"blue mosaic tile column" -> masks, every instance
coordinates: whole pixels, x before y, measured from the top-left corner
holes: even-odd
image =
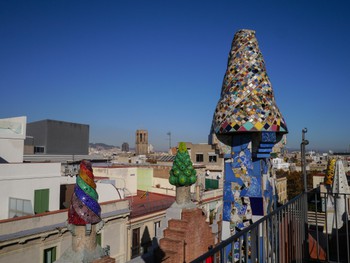
[[[224,170],[225,176],[224,180],[223,201],[223,220],[230,223],[231,235],[237,230],[242,229],[247,226],[252,222],[252,216],[262,216],[271,210],[274,198],[274,191],[267,177],[264,181],[262,176],[268,177],[269,167],[269,160],[272,149],[276,140],[276,133],[272,132],[262,132],[259,140],[251,140],[257,134],[249,133],[232,135],[232,147],[231,153],[225,155],[225,165]],[[258,150],[252,154],[252,149]],[[268,203],[264,204],[265,199]],[[262,184],[265,180],[265,185]]]
[[[253,216],[263,216],[273,209],[272,205],[276,203],[276,199],[274,194],[273,187],[269,179],[269,160],[272,149],[276,141],[276,133],[272,132],[263,132],[259,133],[249,133],[232,135],[232,143],[231,152],[224,155],[225,160],[224,173],[223,206],[223,221],[229,222],[230,235],[232,235],[253,223]],[[227,257],[238,259],[239,255],[239,244],[234,243],[233,256],[231,253],[231,247],[227,248]],[[263,242],[263,237],[260,237],[260,242]],[[251,245],[249,236],[249,246]],[[259,256],[263,259],[263,254]]]
[[[249,199],[243,198],[249,195],[254,195],[261,196],[260,188],[257,184],[257,180],[252,180],[253,170],[252,155],[249,147],[251,143],[251,134],[244,134],[246,135],[233,136],[231,153],[226,155],[224,168],[225,174],[223,199],[224,203],[223,214],[223,220],[231,223],[230,227],[232,233],[236,228],[241,229],[248,224],[251,218],[251,209],[249,203]]]

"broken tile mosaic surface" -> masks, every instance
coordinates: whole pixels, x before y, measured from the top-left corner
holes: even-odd
[[[287,126],[275,102],[272,86],[266,72],[265,63],[255,35],[255,31],[249,30],[241,30],[236,33],[232,43],[231,50],[229,55],[227,68],[222,85],[221,96],[215,111],[213,121],[213,129],[215,133],[220,134],[239,132],[269,131],[287,133]]]

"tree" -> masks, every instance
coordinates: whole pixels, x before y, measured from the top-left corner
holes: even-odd
[[[275,170],[276,177],[277,179],[280,178],[287,177],[289,173],[289,171],[286,171],[282,169],[277,169],[279,170]]]
[[[302,176],[301,172],[293,171],[294,172],[289,172],[287,176],[287,191],[288,199],[290,200],[296,196],[303,192],[303,183]]]

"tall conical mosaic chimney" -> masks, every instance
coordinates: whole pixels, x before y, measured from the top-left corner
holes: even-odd
[[[231,46],[219,100],[214,113],[211,129],[211,141],[224,158],[223,215],[221,238],[225,239],[248,226],[277,207],[277,194],[275,190],[275,180],[270,163],[271,153],[276,143],[281,140],[282,136],[288,132],[286,123],[275,101],[272,86],[266,71],[265,63],[253,30],[239,30],[235,35]]]
[[[222,85],[221,96],[215,111],[213,121],[213,131],[217,134],[224,134],[236,132],[247,132],[266,131],[287,133],[287,126],[277,106],[275,101],[271,83],[266,72],[265,63],[253,30],[240,30],[235,34],[229,55],[227,68]]]

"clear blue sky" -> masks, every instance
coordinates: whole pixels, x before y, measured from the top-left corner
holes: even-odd
[[[101,142],[120,146],[124,141],[134,146],[136,129],[145,129],[149,130],[149,140],[158,150],[167,148],[168,144],[166,132],[171,131],[173,145],[179,141],[207,142],[213,114],[220,92],[232,39],[238,29],[251,29],[255,30],[275,94],[276,101],[289,127],[288,148],[299,148],[302,128],[308,127],[309,149],[347,150],[350,144],[350,1],[327,0],[225,1],[135,1],[131,0],[93,1],[56,0],[34,1],[2,0],[0,4],[0,87],[1,93],[0,118],[27,116],[29,122],[45,119],[51,119],[90,124],[90,142]]]

